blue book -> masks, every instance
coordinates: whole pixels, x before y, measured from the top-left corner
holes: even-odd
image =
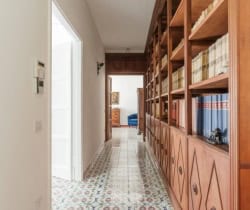
[[[219,128],[222,132],[222,117],[223,119],[222,114],[222,94],[218,94],[220,95],[217,95],[217,122],[218,120],[217,128]]]
[[[197,97],[197,134],[202,136],[203,134],[203,102],[202,104],[203,100],[203,97]]]
[[[209,138],[211,133],[212,126],[211,123],[212,125],[212,121],[211,117],[212,115],[211,106],[211,96],[204,96],[203,103],[203,136],[207,138]]]
[[[229,103],[228,94],[222,94],[221,97],[221,109],[222,123],[221,127],[223,143],[228,144],[229,144],[228,133],[228,117],[229,107]]]
[[[217,127],[218,129],[218,116],[217,118],[218,114],[218,95],[212,95],[212,131],[214,131]]]

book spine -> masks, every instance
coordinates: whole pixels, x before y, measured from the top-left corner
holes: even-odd
[[[197,134],[202,136],[203,134],[203,112],[202,105],[203,97],[197,97]]]
[[[213,95],[212,98],[212,131],[214,131],[217,127],[218,129],[218,116],[217,118],[218,112],[218,95]]]
[[[217,117],[218,127],[222,132],[222,120],[223,116],[222,115],[222,96],[220,93],[217,97]]]
[[[197,101],[197,97],[193,98],[192,99],[192,132],[193,134],[197,134],[198,133],[197,130],[197,111],[198,111],[197,107],[198,103]]]

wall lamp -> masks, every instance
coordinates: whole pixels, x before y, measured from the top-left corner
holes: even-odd
[[[97,75],[99,75],[101,69],[104,65],[104,62],[97,62]]]

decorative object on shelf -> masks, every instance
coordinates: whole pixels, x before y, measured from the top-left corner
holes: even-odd
[[[104,65],[104,62],[97,62],[97,75],[99,75],[101,69]]]
[[[222,137],[222,133],[220,128],[216,128],[215,130],[211,132],[210,137],[207,139],[208,143],[213,144],[223,144]]]
[[[118,92],[112,92],[112,105],[119,105],[119,97],[120,93]]]

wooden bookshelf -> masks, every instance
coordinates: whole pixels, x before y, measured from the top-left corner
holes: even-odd
[[[194,210],[203,209],[223,209],[234,210],[239,209],[246,210],[250,207],[240,208],[235,203],[238,186],[237,180],[240,169],[238,156],[245,160],[248,166],[250,165],[250,148],[243,154],[239,154],[237,148],[245,151],[244,145],[240,147],[236,139],[244,137],[242,144],[246,144],[250,147],[247,134],[242,131],[239,137],[239,121],[250,129],[248,112],[250,101],[249,89],[250,65],[250,41],[249,37],[250,31],[246,20],[250,13],[250,2],[241,0],[219,0],[213,7],[209,7],[213,0],[159,0],[156,4],[153,24],[157,25],[147,40],[154,40],[151,49],[149,64],[153,62],[153,71],[155,76],[157,62],[160,67],[160,72],[151,82],[154,93],[156,84],[160,85],[159,95],[149,102],[150,106],[147,112],[148,144],[156,158],[169,186],[169,189],[174,196],[176,209]],[[229,99],[229,121],[228,128],[229,144],[217,145],[209,144],[204,136],[193,135],[193,126],[197,123],[193,109],[193,97],[228,93]],[[227,33],[229,33],[229,71],[207,79],[204,79],[215,73],[199,75],[198,79],[203,81],[192,84],[192,62],[201,51],[211,50],[210,46]],[[184,88],[174,89],[172,87],[183,87],[183,82],[179,85],[173,84],[172,80],[176,81],[176,70],[184,66],[184,75],[178,75],[178,82],[184,77]],[[180,128],[180,119],[175,119],[175,115],[184,115],[184,128]],[[201,14],[208,6],[210,10],[205,19],[199,19]],[[168,92],[163,92],[162,83],[168,77]],[[164,65],[160,62],[164,54],[168,54],[168,62]],[[154,48],[157,44],[164,50],[155,55]],[[152,110],[158,109],[160,105],[160,115],[156,117]],[[239,106],[245,107],[238,119]],[[181,103],[184,104],[184,109],[176,113]],[[156,10],[160,5],[166,5],[163,10]],[[199,24],[192,31],[192,26],[199,20]],[[250,176],[250,167],[247,166],[248,174],[244,179]],[[238,92],[243,88],[244,92]],[[238,101],[237,97],[243,97]],[[248,188],[250,196],[250,184]],[[197,187],[194,192],[193,186]],[[244,83],[245,87],[240,82]]]

